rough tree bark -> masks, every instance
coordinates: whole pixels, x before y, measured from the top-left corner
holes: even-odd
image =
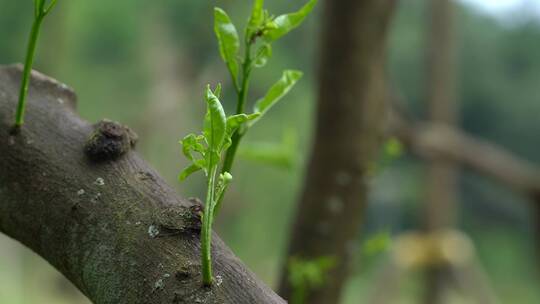
[[[68,87],[35,72],[31,84],[26,123],[17,136],[10,133],[21,74],[20,67],[0,67],[0,231],[23,243],[52,264],[96,304],[115,303],[143,304],[176,303],[285,303],[282,299],[255,277],[216,236],[213,243],[216,283],[212,288],[203,288],[201,283],[198,232],[200,221],[198,203],[180,198],[138,154],[130,149],[133,137],[127,128],[112,122],[100,123],[98,129],[75,115],[75,95]],[[85,153],[85,144],[87,153],[93,154],[92,161]]]
[[[426,60],[427,76],[427,103],[430,120],[437,123],[451,126],[456,124],[457,119],[456,78],[454,23],[453,19],[454,3],[449,0],[430,0],[428,4],[427,17],[428,21],[426,26],[427,32]],[[458,200],[457,178],[458,172],[456,165],[453,161],[443,158],[428,160],[426,179],[426,200],[424,206],[424,222],[426,233],[433,233],[442,229],[448,229],[453,226],[455,219],[456,207]],[[424,303],[431,304],[443,303],[445,290],[448,284],[449,273],[445,265],[434,265],[426,268],[425,285],[425,294]]]
[[[358,238],[364,214],[369,170],[372,166],[381,141],[386,87],[384,70],[386,35],[396,0],[326,0],[325,4],[319,82],[318,111],[314,147],[309,163],[304,187],[293,222],[292,238],[289,245],[288,256],[308,260],[315,259],[322,256],[334,258],[337,263],[325,276],[326,283],[309,291],[304,303],[339,303],[341,292],[348,276],[351,257],[355,252],[355,242]],[[294,293],[289,281],[288,260],[283,268],[280,284],[280,294],[287,299]]]

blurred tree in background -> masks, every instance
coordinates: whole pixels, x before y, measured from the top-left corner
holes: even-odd
[[[79,113],[91,122],[106,117],[130,125],[141,135],[139,150],[171,184],[177,186],[182,195],[203,197],[202,178],[181,185],[175,182],[178,172],[185,165],[177,142],[183,134],[197,129],[204,107],[201,94],[204,84],[222,82],[229,87],[227,72],[221,63],[212,31],[212,7],[218,5],[227,9],[235,23],[242,22],[252,5],[230,1],[162,1],[158,3],[138,0],[61,1],[44,27],[35,67],[75,88],[79,97]],[[253,96],[261,95],[266,87],[257,87],[257,83],[271,83],[287,67],[304,70],[306,77],[291,94],[290,101],[281,105],[247,136],[246,142],[257,140],[277,141],[289,129],[295,130],[298,138],[298,163],[289,170],[270,167],[239,158],[235,182],[215,228],[241,259],[264,280],[273,286],[277,283],[280,259],[285,250],[289,224],[300,187],[312,130],[319,23],[316,17],[308,19],[307,24],[277,44],[272,64],[262,73],[255,74]],[[461,101],[460,124],[466,131],[497,143],[533,162],[540,163],[539,118],[540,110],[540,18],[524,11],[504,20],[485,15],[460,4],[456,12],[459,61],[458,90]],[[459,179],[459,213],[457,225],[475,241],[482,262],[502,303],[538,303],[540,299],[535,254],[532,216],[522,198],[502,187],[472,173],[466,172]],[[363,239],[368,239],[382,231],[398,232],[420,226],[423,191],[423,166],[416,158],[404,156],[379,172],[373,183]],[[426,0],[401,1],[391,28],[388,56],[388,73],[391,83],[406,99],[415,117],[425,118],[426,87],[424,52]],[[12,304],[49,303],[87,303],[55,272],[40,259],[4,237],[0,243],[0,302]],[[31,21],[31,1],[0,0],[0,63],[23,62],[25,42]],[[373,277],[385,257],[381,255],[368,255],[359,250],[363,260],[348,285],[344,303],[363,303],[373,286]],[[413,303],[422,293],[421,272],[402,286],[402,303]],[[285,13],[302,1],[275,0],[268,3],[272,11]],[[235,102],[233,96],[224,96],[225,106],[231,109]]]

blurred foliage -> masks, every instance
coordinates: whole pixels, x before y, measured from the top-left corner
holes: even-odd
[[[374,234],[369,237],[363,244],[363,252],[366,256],[371,257],[382,253],[386,251],[390,248],[392,242],[391,233],[387,229],[382,231]]]
[[[323,256],[313,259],[303,259],[296,257],[292,257],[289,261],[289,280],[294,290],[293,292],[292,299],[290,299],[290,304],[307,304],[305,301],[306,295],[310,289],[317,288],[323,285],[325,282],[330,270],[336,265],[336,257]]]
[[[254,141],[244,144],[239,151],[239,156],[244,159],[254,161],[252,162],[273,166],[287,170],[293,170],[298,163],[299,154],[298,147],[298,138],[296,132],[291,129],[286,129],[283,134],[281,142],[256,142]]]
[[[196,178],[181,185],[175,182],[179,170],[186,165],[177,143],[183,134],[198,130],[204,107],[202,92],[205,84],[223,82],[225,92],[232,92],[227,71],[220,62],[212,26],[213,6],[218,5],[227,10],[235,23],[242,25],[251,8],[245,1],[189,1],[96,0],[92,1],[60,1],[44,26],[35,67],[75,88],[79,97],[79,113],[88,120],[95,121],[104,117],[120,121],[133,127],[141,137],[139,150],[182,195],[204,197],[203,181]],[[267,88],[256,84],[274,83],[285,67],[305,71],[305,77],[284,103],[279,106],[245,138],[247,144],[261,141],[272,142],[287,130],[294,130],[298,137],[299,165],[283,170],[239,159],[235,170],[237,174],[217,223],[217,230],[240,258],[264,280],[271,284],[277,279],[295,200],[301,191],[304,163],[308,159],[316,99],[316,61],[321,4],[315,16],[276,45],[271,65],[254,77],[250,100],[263,95]],[[461,124],[466,131],[499,144],[527,159],[540,163],[540,125],[538,118],[540,111],[540,24],[527,13],[513,15],[514,22],[500,21],[461,6],[458,18]],[[499,185],[469,172],[464,172],[461,179],[460,227],[476,241],[480,258],[502,303],[532,304],[540,302],[539,281],[536,270],[532,214],[522,199]],[[404,154],[380,171],[374,179],[363,239],[368,239],[385,228],[397,233],[402,230],[417,228],[421,222],[420,205],[423,199],[423,169],[421,161]],[[401,1],[389,41],[388,74],[393,86],[405,99],[414,116],[425,118],[425,40],[425,0]],[[7,240],[0,242],[0,303],[18,304],[79,303],[49,267]],[[0,0],[0,63],[22,62],[32,16],[32,1]],[[384,256],[360,260],[359,269],[350,282],[344,303],[362,303],[371,292]],[[412,303],[422,292],[419,277],[413,274],[402,288],[400,303]],[[274,0],[266,2],[276,15],[296,9],[305,1]],[[231,112],[236,102],[233,95],[224,95],[223,100],[226,111]]]
[[[401,157],[405,153],[404,148],[405,149],[403,145],[398,139],[394,137],[390,137],[381,146],[378,159],[371,170],[373,174],[377,174],[390,166]]]

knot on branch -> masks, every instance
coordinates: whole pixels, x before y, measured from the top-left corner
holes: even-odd
[[[186,232],[198,232],[201,230],[203,206],[201,201],[191,197],[188,201],[192,204],[189,207],[177,205],[172,205],[157,212],[154,216],[154,225],[151,225],[159,231],[151,238],[171,236]]]
[[[137,134],[128,127],[116,122],[105,119],[94,125],[95,129],[85,144],[85,152],[88,158],[95,162],[113,160],[117,159],[126,153],[135,146],[138,138]]]

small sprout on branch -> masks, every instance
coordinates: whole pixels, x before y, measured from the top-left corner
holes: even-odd
[[[264,8],[264,0],[255,0],[252,12],[245,30],[243,40],[240,39],[237,29],[226,12],[220,8],[214,8],[214,29],[218,42],[220,55],[227,67],[237,96],[236,113],[227,117],[219,100],[222,87],[218,86],[213,92],[208,85],[205,96],[207,108],[202,135],[190,134],[180,141],[183,147],[182,151],[191,164],[180,173],[178,180],[182,181],[197,171],[203,171],[207,178],[207,188],[206,201],[202,218],[201,241],[203,283],[207,286],[212,285],[211,236],[212,223],[219,210],[227,188],[232,179],[231,172],[235,156],[242,138],[251,127],[288,93],[302,76],[302,71],[285,70],[282,76],[268,91],[265,96],[256,102],[253,113],[245,114],[252,69],[264,67],[272,55],[272,43],[300,25],[316,4],[317,0],[311,0],[297,12],[276,17],[270,15]],[[239,54],[242,47],[244,52],[243,59]]]
[[[31,70],[33,65],[37,43],[40,33],[42,23],[44,19],[52,10],[56,4],[58,0],[51,0],[47,6],[46,0],[34,0],[34,19],[29,39],[24,68],[22,78],[16,115],[14,128],[17,130],[23,125],[26,105],[26,100],[28,92]]]
[[[187,135],[181,142],[184,155],[193,163],[181,172],[178,179],[183,180],[192,174],[200,170],[204,172],[207,178],[207,189],[206,202],[202,218],[201,240],[202,254],[203,281],[205,285],[211,285],[212,281],[211,247],[211,229],[214,218],[214,214],[219,210],[221,198],[232,179],[232,175],[227,172],[219,173],[219,167],[222,161],[223,152],[230,146],[231,140],[231,136],[241,124],[245,123],[258,117],[258,114],[247,115],[243,114],[239,115],[235,115],[227,117],[219,100],[220,90],[220,85],[213,92],[208,85],[206,91],[205,98],[207,106],[207,112],[205,116],[203,132],[199,135],[191,134]]]
[[[237,101],[236,114],[244,114],[247,101],[252,69],[260,68],[266,65],[272,54],[271,44],[300,25],[316,4],[317,0],[310,0],[305,6],[295,13],[281,15],[277,17],[271,16],[268,11],[264,9],[264,0],[255,0],[245,33],[244,42],[244,57],[239,59],[239,39],[236,29],[225,12],[219,8],[215,8],[215,29],[220,48],[221,57],[227,65],[237,94]],[[260,118],[283,97],[287,94],[302,76],[301,72],[287,69],[280,80],[270,88],[266,96],[257,102],[254,113],[260,113]],[[253,121],[238,128],[231,138],[231,146],[227,151],[221,172],[231,172],[240,141],[255,121]],[[257,51],[253,51],[254,47],[258,47]],[[256,42],[260,37],[261,43]]]

